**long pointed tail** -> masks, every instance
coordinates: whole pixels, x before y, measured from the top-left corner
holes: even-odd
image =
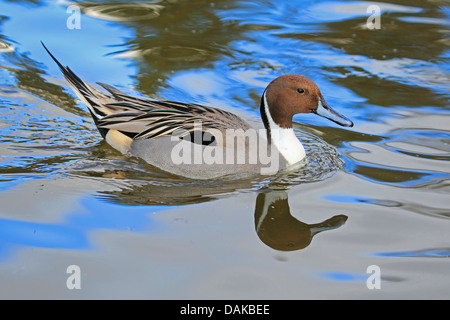
[[[105,95],[101,92],[93,88],[86,83],[82,80],[68,67],[64,67],[53,55],[47,48],[41,40],[41,43],[46,51],[55,62],[58,66],[62,72],[65,78],[77,96],[85,103],[89,110],[96,125],[98,126],[98,123],[101,118],[107,115],[104,111],[101,110],[101,103],[97,103],[96,101],[101,101],[105,103],[112,102],[109,97]],[[108,130],[100,128],[98,128],[102,136],[105,137]]]

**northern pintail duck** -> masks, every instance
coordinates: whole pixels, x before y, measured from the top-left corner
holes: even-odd
[[[97,83],[109,93],[94,88],[82,80],[68,68],[62,65],[43,44],[45,49],[60,68],[65,78],[78,97],[86,104],[99,131],[108,144],[124,154],[141,158],[151,165],[169,173],[194,179],[208,179],[233,174],[272,174],[289,167],[301,165],[306,157],[305,149],[294,133],[292,119],[296,113],[315,113],[343,126],[349,127],[353,126],[352,121],[334,111],[326,102],[316,84],[306,77],[291,74],[278,77],[270,83],[262,94],[260,110],[264,128],[256,130],[236,114],[220,109],[196,104],[168,101],[160,101],[130,96],[107,84]]]

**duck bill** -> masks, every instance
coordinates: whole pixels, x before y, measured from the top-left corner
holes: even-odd
[[[323,98],[319,98],[318,106],[316,110],[313,111],[313,112],[338,124],[342,126],[348,127],[352,127],[353,126],[353,122],[344,116],[338,113],[331,108],[326,102]]]

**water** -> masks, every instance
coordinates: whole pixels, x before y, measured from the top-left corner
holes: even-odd
[[[73,2],[81,11],[78,29],[68,28],[77,22],[69,3],[52,1],[4,1],[0,1],[0,251],[0,298],[8,298],[299,299],[450,298],[449,175],[450,136],[448,40],[449,10],[444,1],[405,2],[337,1],[158,1],[127,3],[113,1]],[[295,129],[309,156],[307,168],[270,177],[197,181],[179,179],[148,167],[139,160],[124,157],[102,141],[84,105],[78,101],[41,45],[41,39],[58,58],[88,82],[105,82],[131,94],[233,108],[259,121],[259,99],[267,83],[281,74],[297,73],[315,80],[329,104],[355,122],[354,128],[343,128],[313,115],[296,116]],[[70,291],[66,285],[69,265],[80,266],[82,289]],[[370,4],[380,8],[380,29],[367,29]],[[381,289],[370,289],[367,284],[373,264],[379,268]]]

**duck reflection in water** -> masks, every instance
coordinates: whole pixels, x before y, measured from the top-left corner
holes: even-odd
[[[256,199],[254,217],[255,229],[261,241],[271,248],[281,251],[293,251],[303,249],[310,245],[313,237],[321,232],[341,227],[348,220],[346,215],[336,215],[320,223],[310,224],[305,223],[292,216],[289,208],[287,192],[283,189],[275,190],[268,187],[260,191]],[[108,194],[110,199],[116,202],[129,204],[160,205],[181,205],[205,202],[217,199],[216,195],[236,191],[236,182],[230,185],[224,184],[202,186],[172,185],[165,186],[149,184],[121,191],[103,192],[103,194]],[[245,183],[241,182],[240,186],[244,187]]]
[[[255,213],[255,229],[261,241],[268,246],[276,250],[283,251],[293,251],[303,249],[310,245],[313,237],[320,232],[338,228],[346,222],[348,216],[342,215],[336,215],[322,222],[313,224],[308,224],[300,221],[291,215],[289,206],[287,193],[284,191],[270,191],[259,193],[256,200]]]

